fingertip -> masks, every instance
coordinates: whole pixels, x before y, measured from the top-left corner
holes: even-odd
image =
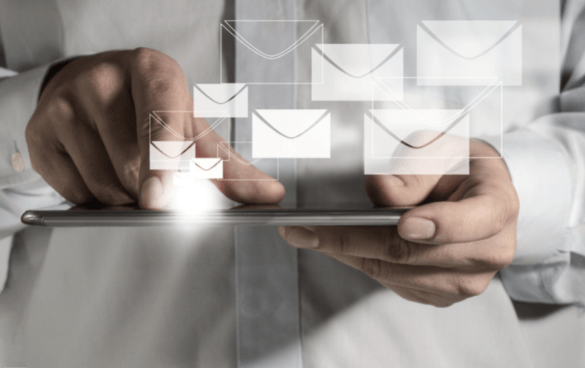
[[[366,190],[368,195],[374,204],[382,206],[411,206],[419,204],[426,199],[435,187],[440,178],[440,175],[377,175],[369,177],[366,183]]]
[[[160,209],[167,205],[169,198],[170,184],[164,177],[156,176],[151,176],[146,179],[142,185],[139,200],[139,207],[147,209]]]
[[[283,185],[277,181],[273,180],[269,180],[265,181],[251,181],[247,182],[243,181],[217,181],[216,184],[221,191],[229,198],[239,203],[250,204],[264,204],[279,203],[284,197],[285,193],[285,189]]]
[[[279,182],[276,181],[272,182],[266,182],[264,185],[265,194],[262,199],[266,201],[262,203],[278,203],[284,199],[285,193],[285,187]]]
[[[393,206],[406,205],[399,202],[401,198],[397,192],[406,185],[403,180],[396,176],[392,175],[374,175],[368,177],[366,181],[366,192],[371,201],[376,205],[383,206]]]
[[[281,238],[286,240],[286,236],[285,238],[286,232],[286,227],[284,226],[279,226],[278,228],[278,232],[281,237]]]
[[[437,228],[435,223],[431,220],[424,218],[411,216],[407,216],[400,220],[397,228],[399,236],[403,239],[413,241],[430,240],[435,236]]]

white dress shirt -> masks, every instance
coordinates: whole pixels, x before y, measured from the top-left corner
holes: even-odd
[[[130,228],[25,229],[18,219],[24,210],[59,202],[61,198],[32,171],[23,132],[34,109],[47,68],[60,59],[110,50],[144,46],[163,51],[181,63],[189,84],[219,82],[219,54],[218,23],[235,15],[231,2],[178,0],[174,2],[94,0],[24,0],[0,2],[0,31],[4,61],[0,60],[0,173],[0,238],[13,237],[8,279],[0,298],[0,366],[53,367],[232,367],[238,364],[234,230],[217,231],[203,228],[136,229]],[[580,0],[565,4],[559,37],[544,40],[526,30],[524,59],[541,73],[525,73],[524,88],[508,91],[514,116],[505,123],[504,156],[520,199],[517,252],[513,264],[501,272],[484,294],[443,310],[406,301],[356,270],[323,255],[303,250],[298,252],[298,282],[301,364],[306,367],[387,367],[546,366],[547,359],[573,366],[585,364],[579,328],[585,325],[585,319],[572,309],[556,311],[554,325],[543,322],[540,330],[519,321],[511,300],[562,304],[585,301],[585,178],[584,91],[580,84],[585,74],[585,46],[577,39],[584,5]],[[439,4],[432,0],[415,2],[337,1],[297,2],[296,19],[319,19],[326,25],[325,38],[328,43],[400,42],[412,51],[414,26],[420,19],[476,19],[482,17],[558,20],[560,4],[554,0],[490,2],[488,7],[451,1]],[[363,111],[348,103],[334,108],[332,161],[297,160],[296,195],[300,203],[346,200],[366,202],[361,153]],[[547,352],[536,337],[543,331],[567,336],[566,344],[550,344]],[[297,107],[308,107],[307,90],[297,89]],[[281,0],[272,3],[274,19],[279,18]],[[495,137],[481,137],[496,146]],[[567,76],[561,90],[560,86],[562,71]],[[208,194],[220,197],[211,185]]]

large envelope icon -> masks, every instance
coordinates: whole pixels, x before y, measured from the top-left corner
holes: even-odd
[[[501,131],[501,97],[502,83],[487,86],[473,87],[466,86],[444,87],[418,87],[419,91],[407,89],[404,96],[406,101],[395,101],[391,104],[383,102],[372,104],[372,109],[366,114],[364,123],[365,139],[364,163],[366,175],[381,174],[467,174],[469,170],[469,143],[472,122],[493,125],[493,132]],[[450,108],[452,95],[464,95],[467,99],[462,100],[460,108]],[[408,84],[421,84],[419,78],[409,78]],[[374,86],[383,93],[387,92],[382,83]],[[481,135],[483,131],[474,127],[474,135]]]
[[[399,45],[393,44],[324,44],[315,46],[312,52],[312,75],[316,82],[312,86],[312,101],[363,101],[389,99],[388,94],[378,94],[372,97],[372,82],[378,78],[385,77],[391,78],[395,81],[393,97],[401,100],[402,92],[403,62],[403,49]]]
[[[490,84],[494,78],[505,85],[518,86],[522,84],[522,25],[516,21],[423,21],[417,27],[417,76],[425,78],[420,80],[428,85],[481,85]]]
[[[252,127],[253,147],[253,158],[329,158],[331,149],[331,126],[330,113],[326,110],[308,110],[257,110],[253,115]]]
[[[244,72],[237,73],[235,82],[250,84],[311,84],[310,67],[312,46],[323,43],[323,26],[319,21],[309,20],[228,20],[220,25],[220,43],[228,42],[235,43],[235,51],[239,65],[248,66]],[[229,73],[223,66],[227,65],[223,51],[220,56],[220,83],[228,82]]]
[[[219,117],[223,116],[234,117],[248,117],[248,87],[244,84],[195,84],[193,92],[195,108],[202,117]]]
[[[419,175],[434,174],[438,175],[447,174],[457,174],[464,175],[469,173],[469,115],[456,110],[429,110],[419,111],[397,110],[374,110],[365,116],[365,166],[366,174],[393,174],[397,175],[414,174]],[[420,118],[419,114],[435,119],[438,123],[432,124]]]
[[[196,135],[187,137],[166,122],[171,118],[192,119],[196,113],[192,111],[154,111],[149,116],[149,157],[151,170],[177,170],[186,171],[190,169],[190,160],[196,157],[195,143],[217,128],[222,122],[226,120],[225,116],[213,120],[207,128],[197,133]],[[162,140],[153,139],[153,132],[158,132],[162,131],[165,133],[156,135],[168,137],[170,139]]]

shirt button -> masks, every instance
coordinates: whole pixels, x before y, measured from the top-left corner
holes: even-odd
[[[17,152],[12,155],[12,163],[13,167],[17,172],[21,172],[24,170],[25,166],[24,161],[21,154]]]

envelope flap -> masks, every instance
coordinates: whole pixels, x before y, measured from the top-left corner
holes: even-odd
[[[172,159],[179,158],[183,154],[187,152],[195,143],[190,141],[152,141],[151,146],[157,150],[165,156]]]
[[[222,158],[194,158],[190,160],[197,168],[206,171],[208,171],[216,167],[222,162]]]
[[[321,27],[319,21],[313,20],[227,20],[221,27],[234,36],[240,43],[261,56],[270,59],[276,59],[285,55],[293,51],[301,44],[318,31]],[[277,39],[274,36],[275,34],[286,35]]]
[[[391,59],[396,53],[400,45],[396,44],[318,44],[317,47],[328,62],[343,72],[357,78],[368,75]]]
[[[521,25],[518,21],[461,21],[424,21],[419,24],[419,28],[423,30],[438,42],[450,51],[461,57],[468,59],[476,58],[488,52],[502,42]]]
[[[195,88],[209,99],[218,104],[225,104],[231,101],[239,95],[244,92],[246,88],[246,84],[239,83],[231,84],[226,83],[224,84],[196,84]]]
[[[463,110],[444,110],[430,109],[428,110],[370,110],[372,121],[390,136],[404,143],[411,148],[422,148],[431,143],[441,136],[447,134],[455,126],[463,121],[468,115],[462,114]]]
[[[311,109],[291,110],[281,109],[283,110],[272,109],[274,110],[256,110],[255,114],[260,120],[263,123],[280,135],[286,138],[291,139],[297,138],[302,136],[324,121],[329,114],[328,110],[315,110]]]

